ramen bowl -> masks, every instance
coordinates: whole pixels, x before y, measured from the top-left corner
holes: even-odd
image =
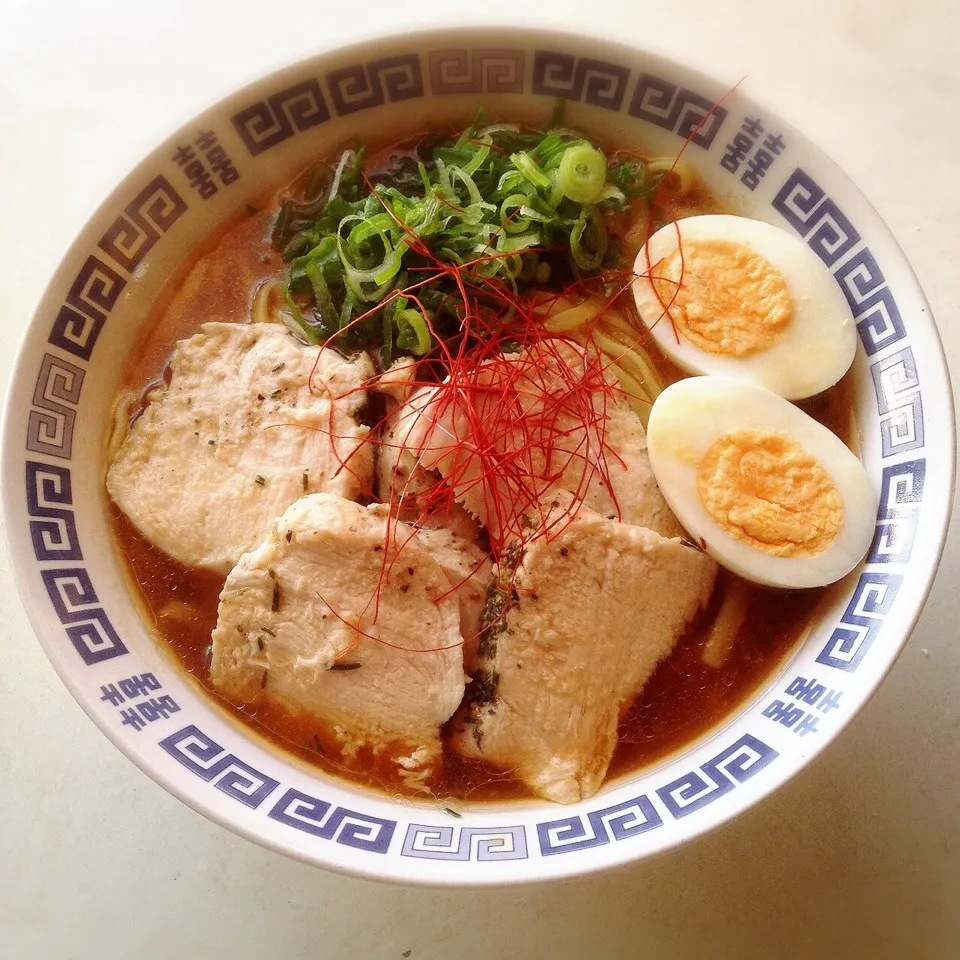
[[[80,233],[51,281],[22,344],[6,405],[3,445],[3,484],[8,538],[24,605],[50,661],[81,706],[112,741],[159,784],[211,819],[255,841],[310,863],[369,877],[436,884],[503,884],[578,875],[648,857],[696,837],[754,804],[811,762],[854,716],[888,671],[915,623],[934,577],[946,531],[953,484],[955,432],[949,382],[934,322],[910,267],[880,218],[848,178],[787,122],[746,94],[630,46],[549,31],[468,28],[392,36],[315,56],[245,87],[172,134],[119,185]],[[639,773],[607,783],[591,799],[564,807],[537,800],[458,804],[456,812],[428,802],[395,799],[334,778],[283,753],[231,718],[178,667],[151,633],[114,549],[103,487],[104,449],[120,375],[157,298],[219,227],[346,140],[392,139],[438,122],[467,119],[482,105],[488,117],[541,121],[558,99],[566,105],[565,123],[617,142],[640,143],[661,154],[683,154],[714,193],[740,212],[785,229],[803,240],[833,275],[855,318],[860,340],[851,378],[861,457],[879,497],[874,540],[865,561],[833,591],[800,644],[740,707],[707,733]]]

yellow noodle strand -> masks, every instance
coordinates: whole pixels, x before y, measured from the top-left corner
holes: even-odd
[[[276,315],[271,309],[271,299],[278,286],[274,281],[266,281],[260,285],[255,294],[251,306],[251,322],[256,323],[267,323],[276,322]]]
[[[654,396],[663,390],[663,382],[655,366],[648,353],[638,342],[638,332],[629,326],[620,314],[606,314],[603,319],[600,331],[601,335],[608,336],[615,342],[619,342],[623,348],[629,350],[635,361],[643,370],[642,378],[655,392]]]
[[[119,396],[113,409],[111,429],[107,447],[108,460],[113,463],[128,433],[130,416],[138,398],[136,392],[128,391]]]
[[[603,301],[591,299],[561,311],[548,317],[544,322],[545,329],[552,333],[563,333],[572,331],[580,327],[589,320],[594,319],[603,310]]]
[[[558,296],[543,299],[533,307],[533,312],[540,317],[551,317],[574,306],[574,302],[566,297]]]
[[[725,664],[732,650],[733,645],[746,617],[749,601],[750,589],[746,583],[738,578],[730,577],[726,581],[724,594],[720,609],[708,632],[701,656],[702,661],[708,666],[719,668]]]
[[[651,400],[641,384],[616,363],[608,358],[606,365],[606,370],[613,374],[620,386],[628,403],[637,415],[646,429],[651,405]]]
[[[641,349],[635,346],[628,346],[611,337],[595,327],[591,333],[592,338],[607,356],[630,369],[635,379],[639,379],[645,386],[647,393],[651,400],[656,398],[663,389],[651,363]]]
[[[689,192],[696,183],[696,175],[692,167],[683,160],[677,161],[673,158],[665,157],[663,158],[656,158],[648,162],[647,167],[650,174],[662,173],[666,174],[671,172],[676,176],[678,181],[677,191],[680,195]]]

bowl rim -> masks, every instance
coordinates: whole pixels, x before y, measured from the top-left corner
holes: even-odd
[[[546,883],[618,869],[661,856],[713,831],[770,796],[827,749],[875,693],[900,656],[921,615],[937,574],[948,534],[957,481],[956,412],[950,373],[939,331],[912,264],[874,204],[819,144],[754,93],[742,94],[750,104],[764,110],[784,130],[798,136],[817,156],[818,162],[840,178],[872,213],[871,236],[882,231],[905,271],[902,283],[925,309],[926,338],[933,349],[923,358],[945,390],[941,397],[951,435],[937,440],[949,456],[949,495],[926,509],[938,539],[924,550],[925,577],[915,599],[895,645],[883,665],[863,685],[864,694],[846,719],[828,729],[800,759],[765,778],[758,788],[740,794],[739,802],[728,804],[722,813],[671,834],[671,839],[654,851],[586,859],[573,857],[544,874],[496,875],[469,871],[457,879],[411,875],[363,858],[346,863],[317,856],[303,844],[284,843],[233,815],[233,809],[183,788],[179,780],[110,726],[104,717],[88,708],[78,676],[58,654],[48,621],[24,583],[25,569],[15,554],[10,519],[23,511],[7,472],[13,459],[15,415],[26,351],[42,321],[43,307],[61,283],[71,256],[75,254],[91,224],[101,218],[158,157],[161,148],[194,120],[262,87],[277,86],[288,76],[296,75],[327,58],[401,44],[431,43],[446,38],[474,41],[478,34],[499,35],[525,47],[547,39],[583,50],[602,48],[625,57],[639,57],[683,70],[708,87],[722,87],[722,82],[654,44],[619,38],[595,29],[579,30],[539,26],[525,17],[514,26],[499,22],[479,20],[453,26],[421,27],[386,32],[374,28],[357,35],[347,44],[321,44],[309,54],[252,76],[197,109],[182,113],[89,213],[73,235],[20,335],[5,393],[0,446],[4,529],[13,578],[32,630],[61,681],[86,714],[116,748],[149,777],[196,812],[248,840],[305,863],[353,876],[412,885],[477,887]],[[764,695],[771,677],[767,677],[741,705],[702,736],[708,736]],[[671,753],[673,757],[689,747],[688,743]],[[608,845],[610,855],[620,848]]]

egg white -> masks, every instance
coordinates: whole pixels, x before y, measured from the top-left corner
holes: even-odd
[[[833,433],[798,408],[772,392],[741,380],[707,376],[684,379],[668,387],[654,403],[649,420],[647,438],[651,467],[666,501],[694,541],[704,540],[706,551],[721,565],[744,578],[763,585],[793,588],[823,586],[844,577],[862,560],[872,541],[879,497],[861,462]],[[709,448],[723,435],[735,430],[768,431],[788,435],[821,464],[837,488],[844,509],[841,526],[830,546],[817,555],[802,557],[775,557],[738,539],[717,523],[703,505],[697,487],[697,467]]]
[[[792,401],[815,395],[837,382],[851,365],[856,350],[857,332],[850,310],[837,283],[818,257],[803,241],[768,223],[731,215],[708,215],[686,218],[663,227],[652,236],[636,258],[633,292],[640,318],[652,334],[661,350],[686,372],[736,377],[758,384]],[[644,274],[657,273],[656,265],[677,250],[678,240],[725,240],[747,247],[773,265],[783,277],[794,303],[793,317],[768,348],[743,357],[725,356],[705,351],[674,330],[652,283]]]

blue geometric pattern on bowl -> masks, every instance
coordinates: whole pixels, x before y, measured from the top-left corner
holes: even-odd
[[[401,852],[402,856],[425,859],[462,861],[475,860],[479,861],[527,859],[526,833],[523,826],[481,827],[442,825],[428,825],[412,823],[408,827]]]
[[[362,813],[343,807],[338,807],[300,791],[289,788],[267,815],[277,821],[324,839],[331,839],[338,843],[359,849],[382,854],[387,852],[396,827],[396,822]]]
[[[789,149],[779,134],[765,130],[759,118],[737,118],[726,144],[717,139],[730,113],[706,96],[630,66],[556,51],[459,47],[422,54],[415,52],[358,63],[292,84],[231,114],[230,121],[251,159],[257,158],[292,137],[311,131],[333,118],[405,100],[462,93],[519,94],[528,91],[621,112],[670,132],[715,156],[730,174],[749,165],[741,181],[753,191]],[[74,513],[70,470],[75,422],[87,368],[99,336],[131,275],[191,208],[164,173],[157,173],[124,209],[84,261],[50,324],[49,348],[40,362],[25,430],[25,494],[34,554],[50,603],[79,657],[91,668],[128,652],[105,612],[85,566]],[[786,177],[771,205],[832,271],[851,308],[870,364],[880,422],[883,466],[881,498],[873,546],[848,604],[817,659],[837,682],[864,663],[896,599],[904,575],[884,568],[909,561],[924,493],[924,417],[921,387],[906,325],[880,264],[850,219],[808,172],[798,166]],[[501,862],[526,859],[532,854],[524,825],[404,824],[340,806],[282,784],[228,751],[192,723],[160,739],[159,746],[182,767],[238,803],[292,829],[382,856],[402,833],[399,856],[436,860]],[[633,799],[537,823],[537,849],[542,857],[567,854],[636,837],[661,827],[665,817],[689,817],[755,776],[776,760],[779,752],[755,735],[747,733],[690,772]],[[840,704],[844,691],[814,677],[795,676],[761,715],[802,735],[817,731],[817,722]],[[226,187],[240,176],[210,130],[196,139]],[[187,177],[203,199],[209,197],[192,147],[182,147],[171,161],[171,174]]]

